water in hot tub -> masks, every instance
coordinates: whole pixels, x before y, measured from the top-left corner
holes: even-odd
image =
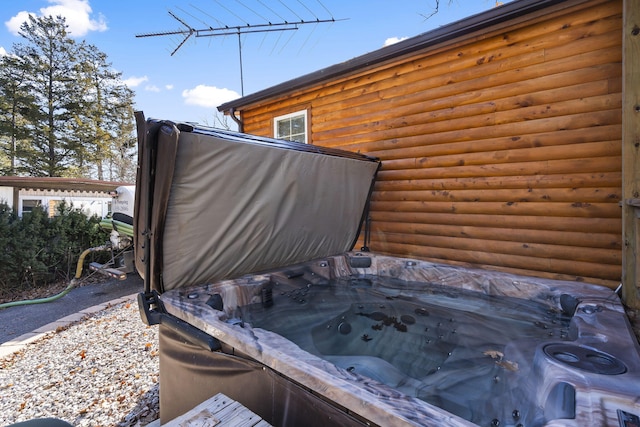
[[[534,301],[501,296],[496,297],[461,289],[366,275],[312,284],[301,281],[295,284],[273,282],[273,289],[263,290],[269,296],[261,303],[242,308],[242,318],[253,326],[269,330],[290,340],[306,351],[322,358],[348,371],[377,381],[408,395],[428,402],[482,426],[531,426],[544,424],[544,412],[536,400],[535,383],[531,370],[534,350],[541,341],[569,340],[569,320],[543,299]]]

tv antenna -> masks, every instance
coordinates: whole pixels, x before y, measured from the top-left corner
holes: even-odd
[[[168,11],[169,15],[180,23],[185,28],[172,31],[165,31],[150,33],[136,34],[136,38],[179,35],[184,37],[170,54],[172,56],[192,37],[221,37],[233,35],[237,35],[238,43],[240,73],[241,95],[244,96],[244,86],[241,36],[246,34],[255,33],[262,33],[292,31],[298,30],[301,26],[311,24],[334,23],[348,19],[336,19],[332,17],[329,19],[321,19],[317,17],[310,20],[304,20],[284,3],[280,1],[289,11],[295,14],[297,20],[293,21],[289,21],[284,19],[271,8],[268,9],[278,16],[282,20],[278,22],[272,22],[268,20],[261,15],[250,9],[251,11],[267,21],[266,23],[252,24],[247,23],[240,25],[226,25],[214,18],[220,25],[216,27],[210,26],[206,28],[197,29],[192,26],[172,12]],[[225,7],[225,9],[238,18],[240,17]],[[311,10],[305,6],[306,10]],[[224,8],[219,2],[218,4]]]

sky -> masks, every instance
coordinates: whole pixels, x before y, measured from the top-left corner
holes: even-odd
[[[10,52],[15,43],[23,42],[17,31],[29,14],[37,16],[65,16],[69,35],[79,41],[85,40],[106,54],[114,70],[120,72],[123,80],[135,93],[135,109],[143,111],[148,118],[195,122],[219,127],[222,115],[216,111],[218,105],[376,50],[390,43],[415,36],[496,7],[496,0],[330,0],[46,0],[0,0],[0,55]],[[226,27],[253,27],[253,33],[224,35],[216,29]],[[185,34],[136,37],[143,34],[157,34],[186,30],[199,30],[183,42]],[[297,30],[273,31],[285,27],[277,24],[300,22]],[[241,47],[242,68],[240,64],[239,43]]]

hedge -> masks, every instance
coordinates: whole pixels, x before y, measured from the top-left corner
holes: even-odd
[[[0,293],[22,291],[37,287],[43,287],[61,280],[70,280],[75,274],[77,260],[82,252],[86,249],[104,244],[108,239],[108,233],[99,227],[100,218],[96,216],[88,217],[78,209],[64,203],[59,205],[57,215],[50,219],[44,209],[36,208],[31,212],[24,213],[21,219],[4,201],[0,206],[0,248],[4,248],[0,253]]]

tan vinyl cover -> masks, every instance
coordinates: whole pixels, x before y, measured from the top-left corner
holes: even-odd
[[[218,132],[180,131],[174,126],[166,124],[158,129],[156,122],[146,127],[157,133],[157,161],[151,213],[152,223],[151,288],[162,291],[193,284],[199,284],[289,265],[350,250],[356,241],[372,184],[379,164],[373,159],[351,153],[347,156],[305,151],[244,139],[238,134],[227,135]],[[150,192],[149,186],[142,183],[140,188]]]

